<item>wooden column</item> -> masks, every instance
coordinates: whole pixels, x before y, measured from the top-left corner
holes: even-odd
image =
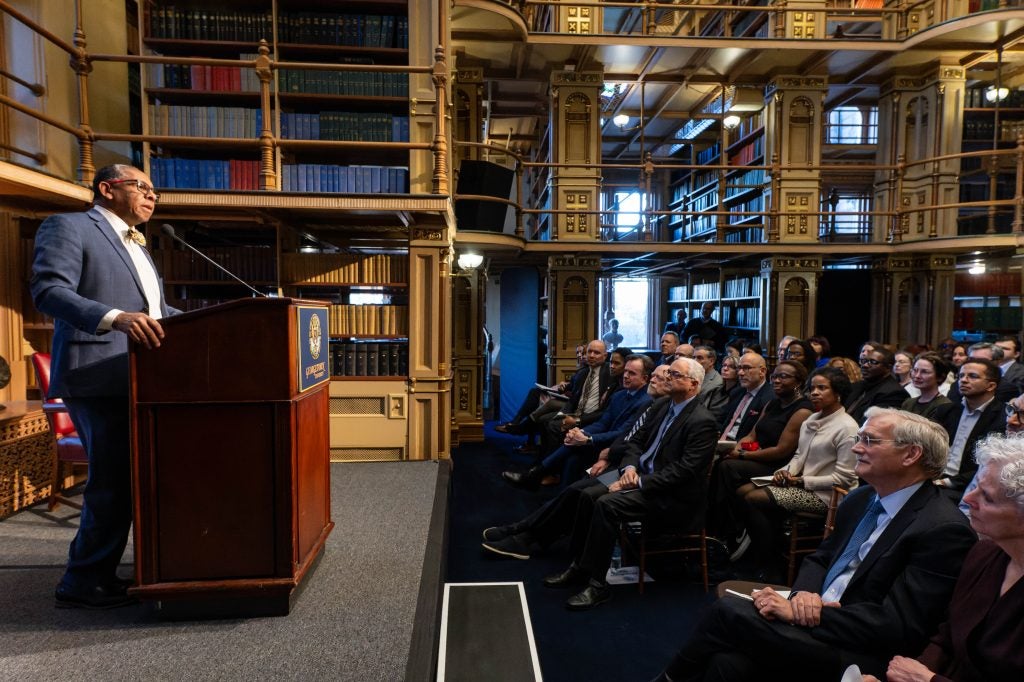
[[[577,365],[575,350],[578,344],[585,344],[601,335],[596,328],[597,310],[597,275],[600,270],[600,257],[567,255],[548,258],[547,294],[549,310],[548,380],[550,385],[570,377]]]
[[[775,348],[782,336],[789,335],[805,339],[816,332],[816,310],[818,282],[822,269],[822,260],[820,256],[795,257],[773,257],[762,260],[761,271],[762,282],[761,305],[761,345],[768,350]]]
[[[484,355],[486,351],[483,330],[485,291],[487,272],[482,268],[465,272],[456,273],[452,278],[452,336],[453,402],[452,410],[453,428],[453,440],[459,442],[483,442],[483,411]]]
[[[551,150],[551,162],[568,166],[552,168],[550,177],[552,209],[571,213],[556,213],[552,220],[551,240],[600,241],[599,205],[601,170],[596,165],[601,163],[600,110],[599,97],[603,84],[603,74],[599,72],[553,71],[551,75],[550,103],[552,139]]]
[[[934,346],[941,339],[947,336],[952,328],[955,263],[955,257],[947,255],[909,255],[876,258],[872,263],[872,309],[876,312],[871,318],[870,339],[901,347],[911,344],[927,343]]]

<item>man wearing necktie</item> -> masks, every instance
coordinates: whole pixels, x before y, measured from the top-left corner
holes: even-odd
[[[718,600],[659,679],[664,681],[773,679],[802,680],[838,680],[846,666],[856,662],[864,673],[882,675],[892,655],[917,655],[943,618],[964,557],[976,539],[966,520],[932,482],[944,468],[949,441],[942,427],[918,415],[889,408],[869,408],[853,451],[857,456],[856,473],[869,484],[853,491],[838,509],[835,531],[804,561],[788,599],[769,587],[752,592],[752,601],[728,596]]]
[[[654,518],[678,520],[689,518],[701,519],[700,510],[705,501],[705,475],[717,442],[717,426],[713,415],[696,400],[703,378],[703,368],[693,359],[679,358],[674,361],[667,372],[671,395],[629,441],[619,469],[606,472],[570,499],[575,508],[566,506],[565,512],[572,515],[570,549],[572,562],[566,570],[545,579],[545,585],[553,588],[583,585],[585,589],[567,601],[566,606],[573,611],[587,609],[609,600],[611,593],[605,579],[620,523]]]
[[[159,277],[136,226],[149,220],[159,199],[150,179],[142,171],[126,165],[114,165],[98,170],[93,181],[94,205],[88,212],[52,216],[43,222],[36,235],[31,290],[37,309],[55,319],[49,398],[63,398],[89,457],[89,469],[78,533],[71,544],[67,569],[56,591],[57,607],[109,608],[130,603],[125,587],[131,583],[116,575],[131,523],[128,339],[150,350],[159,346],[164,334],[159,319],[180,311],[166,306]]]

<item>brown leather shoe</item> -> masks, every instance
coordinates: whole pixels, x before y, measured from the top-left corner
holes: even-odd
[[[556,474],[550,474],[544,476],[540,481],[540,486],[549,486],[558,485],[560,482],[560,476]]]

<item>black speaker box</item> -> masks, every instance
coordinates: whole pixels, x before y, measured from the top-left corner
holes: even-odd
[[[515,177],[515,171],[487,161],[463,160],[460,166],[456,194],[491,196],[503,199],[510,199]],[[475,200],[456,200],[455,211],[459,229],[485,231],[502,232],[508,207],[506,203]]]

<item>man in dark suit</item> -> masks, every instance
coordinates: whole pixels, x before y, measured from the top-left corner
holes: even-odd
[[[651,407],[655,410],[625,444],[621,468],[609,470],[602,476],[571,487],[546,509],[545,518],[534,524],[527,531],[484,546],[492,551],[512,555],[504,550],[536,544],[546,546],[571,531],[570,550],[573,561],[565,571],[545,579],[545,585],[552,588],[585,585],[585,589],[568,600],[566,607],[575,610],[587,609],[607,601],[611,595],[605,579],[620,522],[653,518],[670,519],[700,518],[699,511],[704,502],[706,471],[714,452],[717,430],[713,416],[696,400],[703,377],[703,368],[693,360],[682,358],[676,360],[668,370],[670,396]]]
[[[1005,404],[995,397],[1000,378],[1000,369],[993,361],[970,357],[960,368],[958,382],[962,403],[939,406],[934,418],[948,433],[950,448],[946,466],[942,476],[935,481],[951,499],[958,503],[978,467],[973,454],[976,443],[990,433],[1002,433],[1005,427]]]
[[[158,347],[164,334],[159,319],[177,311],[166,306],[156,268],[144,247],[145,239],[134,227],[149,220],[158,199],[150,180],[143,172],[126,165],[114,165],[98,170],[93,182],[94,206],[89,212],[50,216],[40,227],[36,236],[31,290],[37,309],[55,319],[49,398],[63,398],[89,457],[89,471],[79,529],[70,547],[67,569],[56,591],[57,607],[109,608],[131,602],[126,593],[127,581],[117,578],[116,569],[126,544],[131,521],[128,339],[150,349]]]
[[[539,430],[541,434],[541,457],[546,456],[555,450],[561,443],[566,432],[574,427],[587,425],[599,419],[612,393],[620,386],[619,377],[613,375],[607,361],[608,355],[605,344],[602,340],[596,339],[588,343],[585,353],[585,366],[578,371],[571,381],[573,389],[567,402],[558,412],[542,417],[539,422]]]
[[[751,601],[727,596],[717,601],[659,679],[676,681],[749,679],[838,680],[847,664],[857,663],[865,673],[882,674],[891,655],[918,653],[943,617],[964,557],[976,539],[966,520],[931,482],[945,466],[946,438],[940,426],[918,415],[893,409],[871,408],[855,445],[858,475],[870,484],[853,491],[839,507],[835,532],[802,564],[789,600],[770,588],[753,591]]]
[[[1018,375],[1015,369],[1008,377],[1004,368],[1004,347],[999,345],[986,342],[979,342],[971,345],[967,348],[968,357],[974,359],[990,360],[1000,367],[1001,373],[995,393],[996,400],[1001,403],[1005,403],[1011,400],[1024,391],[1024,386],[1018,388],[1014,378]],[[950,387],[947,397],[955,404],[960,404],[963,397],[960,392],[960,385],[958,377]]]
[[[1016,335],[1005,335],[998,338],[993,344],[1003,350],[1003,360],[1000,364],[1003,381],[1014,387],[1015,395],[1024,392],[1024,365],[1020,361],[1020,343]]]
[[[854,420],[861,424],[864,422],[866,411],[869,407],[899,407],[910,396],[892,375],[892,369],[895,361],[894,354],[883,346],[865,344],[859,362],[863,380],[854,383],[851,392],[844,404],[847,412]]]

